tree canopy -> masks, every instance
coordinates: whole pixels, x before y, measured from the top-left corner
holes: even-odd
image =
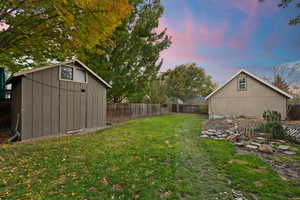
[[[142,102],[145,97],[149,83],[156,78],[162,64],[162,60],[160,58],[160,52],[169,47],[171,43],[169,36],[166,34],[166,30],[159,32],[157,30],[159,23],[159,19],[163,13],[163,8],[159,0],[131,0],[132,11],[129,17],[123,20],[123,22],[116,30],[110,39],[115,45],[104,48],[97,46],[96,50],[92,52],[83,52],[82,59],[98,74],[110,83],[113,87],[108,92],[108,100],[112,102],[121,102],[125,100],[131,102]],[[97,50],[106,52],[101,55],[97,54]]]
[[[77,49],[91,49],[96,45],[104,46],[111,43],[107,39],[121,22],[122,19],[128,16],[131,8],[127,0],[33,0],[6,0],[0,2],[0,65],[8,67],[12,71],[18,71],[22,66],[25,67],[47,61],[49,59],[62,59],[76,55]]]
[[[174,69],[169,70],[163,74],[163,78],[166,89],[166,94],[167,92],[168,97],[175,97],[180,99],[185,100],[191,97],[200,96],[205,96],[212,92],[216,86],[211,77],[206,74],[203,68],[199,67],[194,63],[190,64],[183,64],[178,66]]]
[[[293,4],[296,8],[300,8],[300,1],[298,0],[280,0],[280,4],[279,2],[278,6],[284,8],[288,7],[288,6]],[[289,20],[289,25],[295,25],[300,24],[300,14],[297,14],[299,15],[293,17],[293,18]],[[261,2],[267,1],[265,0],[258,0]]]
[[[145,97],[145,101],[143,102],[154,104],[162,104],[167,103],[168,99],[168,97],[166,93],[166,88],[163,81],[161,76],[158,76],[157,78],[149,82],[147,86],[147,94]]]
[[[292,62],[294,63],[285,63],[278,66],[273,67],[273,76],[271,80],[274,85],[287,92],[294,86],[299,85],[300,81],[300,63],[296,62]]]
[[[298,0],[281,0],[281,4],[280,2],[279,7],[281,7],[286,8],[288,5],[295,3],[294,5],[296,6],[294,7],[300,8],[300,1]],[[290,25],[295,25],[300,23],[300,14],[292,18],[289,22]]]
[[[286,92],[289,92],[289,86],[282,77],[278,74],[276,74],[274,78],[273,85],[274,85],[282,90]]]

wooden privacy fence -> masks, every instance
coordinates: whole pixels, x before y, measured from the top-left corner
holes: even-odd
[[[107,107],[107,122],[112,123],[116,123],[133,119],[140,117],[155,116],[157,115],[168,114],[172,112],[172,109],[171,105],[165,104],[159,105],[161,104],[123,104],[120,103],[116,104],[108,104]]]
[[[7,129],[9,129],[11,124],[11,102],[6,100],[1,100],[0,103],[0,130]]]
[[[172,107],[172,112],[187,113],[204,114],[208,114],[208,106],[207,104],[193,105],[186,105],[182,104],[181,106],[181,104],[177,105],[178,104],[173,104]]]
[[[296,104],[294,105],[288,105],[287,114],[287,119],[290,120],[300,120],[300,104]]]

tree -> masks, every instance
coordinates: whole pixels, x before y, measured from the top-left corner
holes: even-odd
[[[185,64],[177,66],[175,69],[169,70],[163,74],[163,78],[166,89],[166,92],[169,98],[174,97],[184,100],[184,101],[191,97],[200,96],[205,96],[212,92],[216,85],[212,80],[212,78],[205,73],[204,69],[198,66],[194,63],[190,64]]]
[[[281,7],[286,8],[288,5],[293,3],[294,2],[296,7],[299,8],[300,8],[300,1],[297,1],[297,2],[294,0],[281,0],[281,4],[280,2],[279,7]],[[289,25],[295,25],[300,23],[300,14],[296,16],[289,21]]]
[[[300,1],[298,0],[280,0],[280,3],[277,5],[280,7],[285,8],[289,6],[289,5],[294,3],[294,4],[296,8],[300,8]],[[296,16],[291,19],[290,18],[289,25],[296,25],[300,23],[300,14]],[[258,0],[261,2],[267,1],[265,0]]]
[[[287,89],[295,85],[299,85],[300,81],[300,63],[296,62],[292,63],[285,63],[278,66],[273,67],[273,81],[271,82],[278,84],[277,86],[285,91],[289,91],[285,89]]]
[[[111,38],[114,44],[114,46],[103,48],[98,46],[97,49],[106,53],[101,55],[84,51],[82,58],[94,71],[110,83],[113,87],[108,92],[108,99],[112,102],[121,102],[125,100],[131,102],[142,102],[147,92],[147,86],[151,80],[155,79],[161,67],[163,61],[160,58],[160,52],[169,47],[171,43],[170,39],[166,34],[166,30],[157,33],[157,28],[159,24],[159,19],[163,13],[163,8],[159,0],[131,0],[130,3],[133,9],[129,17],[123,21],[122,25],[118,27]]]
[[[157,104],[163,104],[167,102],[168,98],[166,94],[166,88],[161,76],[158,76],[158,78],[153,80],[149,82],[148,87],[147,94],[145,97],[145,101],[146,103]]]
[[[275,76],[273,84],[275,86],[286,92],[289,92],[289,86],[279,74],[275,75]]]
[[[12,71],[18,71],[22,67],[26,67],[52,59],[62,59],[76,55],[77,49],[90,49],[96,45],[102,46],[109,43],[108,38],[119,24],[123,18],[127,17],[130,10],[130,6],[127,0],[33,0],[5,0],[0,2],[0,65],[6,66]]]

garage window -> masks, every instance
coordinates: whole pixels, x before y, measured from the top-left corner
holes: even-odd
[[[241,90],[247,90],[247,81],[246,77],[241,77],[239,78],[238,79],[238,89]]]

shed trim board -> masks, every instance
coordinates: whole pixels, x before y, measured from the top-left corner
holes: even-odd
[[[17,77],[31,73],[36,72],[43,70],[44,70],[55,67],[62,65],[66,65],[72,63],[76,63],[76,62],[80,64],[80,65],[94,76],[107,87],[109,88],[113,87],[105,81],[94,72],[88,67],[83,63],[80,61],[76,59],[75,59],[73,60],[72,60],[60,63],[54,64],[49,65],[41,67],[31,69],[18,72],[12,75],[7,81],[7,83],[10,83],[13,78]]]
[[[244,69],[242,69],[234,75],[227,81],[221,86],[214,91],[205,98],[205,100],[207,100],[220,90],[223,88],[234,79],[239,75],[239,74],[244,73],[248,75],[256,80],[272,89],[284,96],[290,99],[294,98],[289,94],[280,89],[269,83],[265,81],[260,78],[249,72]]]

